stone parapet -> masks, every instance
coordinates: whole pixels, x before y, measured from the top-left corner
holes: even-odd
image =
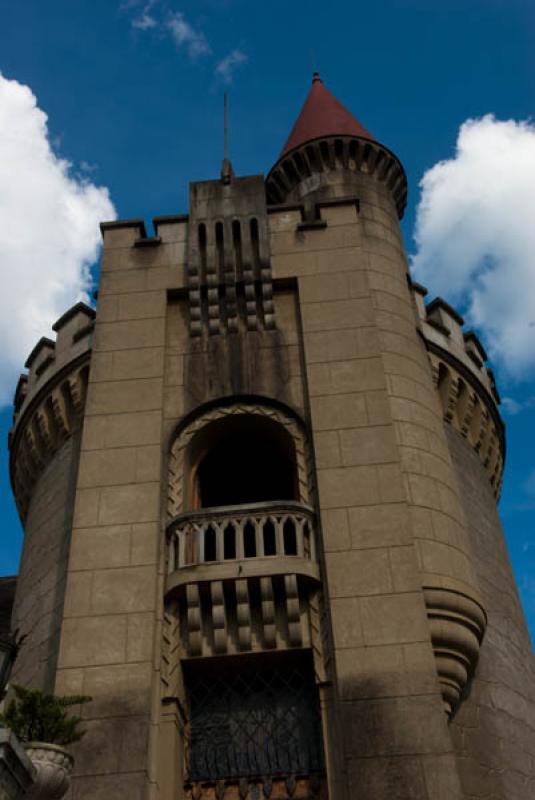
[[[396,156],[386,148],[376,142],[351,136],[327,136],[309,142],[292,150],[280,159],[267,176],[266,183],[267,200],[269,204],[276,204],[296,201],[310,193],[325,190],[331,185],[340,181],[340,173],[345,173],[345,181],[350,181],[350,175],[360,173],[373,178],[390,192],[400,219],[403,215],[407,198],[407,183],[404,170]]]
[[[17,506],[22,520],[26,517],[33,488],[37,480],[61,446],[79,426],[84,410],[95,313],[93,309],[83,303],[78,303],[63,315],[52,328],[57,335],[55,341],[44,337],[40,340],[26,361],[28,373],[20,376],[15,395],[14,406],[14,424],[9,435],[11,480]]]
[[[424,298],[428,290],[413,282],[412,288],[419,319],[420,328],[430,359],[434,383],[439,395],[444,421],[452,425],[469,443],[478,454],[486,470],[495,498],[499,498],[501,488],[505,457],[505,443],[504,426],[498,410],[500,400],[492,370],[486,365],[487,355],[477,335],[472,331],[464,331],[464,319],[441,298],[436,298],[426,305]]]

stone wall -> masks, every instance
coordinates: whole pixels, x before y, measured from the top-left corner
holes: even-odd
[[[13,611],[12,628],[19,629],[19,633],[26,636],[13,670],[12,681],[52,692],[54,685],[64,601],[65,584],[79,452],[79,434],[75,434],[65,441],[41,474],[34,488],[25,523],[25,537]]]
[[[478,455],[458,433],[447,424],[446,430],[468,524],[480,586],[488,616],[488,625],[475,675],[451,727],[465,799],[490,798],[494,800],[529,800],[535,792],[535,661],[516,587],[502,530],[488,477]]]
[[[361,800],[385,797],[423,800],[459,797],[459,785],[439,687],[414,541],[420,533],[433,535],[410,510],[416,505],[438,506],[435,516],[445,538],[449,535],[448,518],[441,512],[450,498],[449,460],[433,386],[427,356],[418,339],[395,207],[387,192],[364,176],[359,189],[360,209],[349,198],[334,205],[318,203],[321,221],[306,228],[297,209],[275,210],[270,218],[273,279],[297,278],[302,325],[304,377],[309,399],[317,472],[337,688],[326,733],[327,759],[330,764],[330,795],[335,798],[360,796]],[[432,558],[432,543],[422,556],[424,570]],[[409,481],[403,474],[411,469],[416,475]],[[433,478],[423,477],[433,467]]]
[[[159,755],[150,745],[151,720],[158,724],[159,702],[153,703],[153,686],[158,698],[158,632],[163,593],[158,567],[161,546],[160,505],[163,421],[182,414],[175,401],[181,390],[163,387],[167,290],[182,283],[185,245],[185,223],[160,227],[161,243],[139,247],[134,243],[145,235],[142,223],[105,226],[98,305],[83,431],[56,688],[61,693],[83,692],[94,699],[82,709],[88,735],[72,749],[75,756],[72,794],[78,800],[104,798],[139,800],[147,795],[147,779],[153,778],[152,792],[159,793],[151,766]]]

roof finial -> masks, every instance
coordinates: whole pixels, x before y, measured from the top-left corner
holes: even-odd
[[[321,82],[321,80],[317,66],[316,50],[310,48],[310,54],[311,64],[313,71],[313,83],[317,82]]]
[[[228,157],[228,99],[226,91],[224,94],[224,156],[221,171],[221,179],[225,184],[229,184],[234,176],[232,165]]]

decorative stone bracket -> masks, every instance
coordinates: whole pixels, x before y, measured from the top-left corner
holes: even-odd
[[[464,594],[442,588],[424,587],[424,594],[438,675],[446,712],[450,716],[458,705],[469,678],[473,673],[477,663],[480,647],[486,626],[486,613],[480,604]]]

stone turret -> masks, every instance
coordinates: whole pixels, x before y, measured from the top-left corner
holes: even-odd
[[[416,283],[412,283],[421,329],[431,361],[434,381],[439,393],[445,421],[450,423],[467,441],[478,455],[487,473],[495,498],[499,499],[505,458],[505,429],[498,409],[500,401],[492,369],[487,364],[487,354],[475,332],[463,330],[464,319],[440,297],[426,305],[424,299],[428,290]]]
[[[15,394],[13,426],[9,435],[11,481],[18,510],[25,529],[25,546],[18,579],[11,626],[24,632],[26,636],[22,653],[15,666],[13,680],[51,690],[54,685],[59,643],[77,471],[79,443],[86,397],[95,311],[81,301],[67,311],[54,325],[55,339],[41,338],[26,360],[27,373],[20,375]]]
[[[366,195],[361,194],[365,186],[373,192],[380,188],[391,195],[400,218],[404,215],[407,195],[407,185],[404,170],[397,158],[385,147],[377,142],[369,132],[325,87],[318,73],[314,73],[312,86],[298,118],[276,163],[266,178],[266,190],[269,203],[293,203],[305,202],[308,216],[315,217],[314,203],[352,196],[358,189],[359,199],[364,200]]]

